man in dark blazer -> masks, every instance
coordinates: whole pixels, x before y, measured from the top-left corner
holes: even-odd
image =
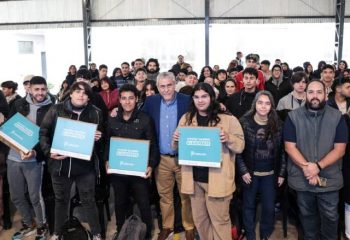
[[[181,116],[187,112],[190,100],[190,97],[180,93],[175,93],[175,86],[176,82],[174,74],[170,72],[162,72],[157,77],[157,86],[160,93],[153,96],[147,97],[143,108],[143,111],[149,114],[154,120],[161,157],[159,165],[155,171],[155,175],[157,187],[160,197],[160,206],[162,214],[162,230],[159,235],[158,240],[165,240],[173,233],[174,227],[174,202],[173,189],[176,180],[180,195],[182,206],[182,224],[186,231],[186,240],[194,239],[194,235],[193,231],[194,227],[192,216],[189,196],[181,193],[181,167],[178,163],[177,151],[174,151],[171,146],[172,137]]]

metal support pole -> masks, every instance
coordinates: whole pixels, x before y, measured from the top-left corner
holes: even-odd
[[[87,64],[91,63],[91,15],[90,0],[82,0],[83,21],[84,49],[84,57],[85,65],[88,66],[90,66]]]
[[[334,59],[334,63],[339,64],[339,63],[342,59],[343,43],[344,24],[345,6],[345,0],[337,0],[336,3],[336,11],[335,22],[336,26],[335,37],[335,42]]]
[[[209,65],[209,24],[210,18],[209,14],[210,6],[210,0],[205,0],[205,65]]]

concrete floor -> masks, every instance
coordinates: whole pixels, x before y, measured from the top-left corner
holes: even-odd
[[[277,220],[275,226],[275,230],[273,234],[269,240],[286,240],[284,239],[293,240],[297,240],[297,233],[296,228],[292,225],[288,223],[287,238],[283,238],[282,224],[278,215],[277,216]],[[13,225],[12,229],[8,230],[4,230],[0,231],[0,240],[11,240],[12,235],[19,229],[21,228],[21,218],[18,212],[15,212],[13,218]],[[111,187],[111,191],[109,203],[110,207],[109,208],[112,215],[111,221],[107,223],[107,240],[111,240],[115,232],[116,226],[115,222],[114,209],[114,204],[113,206],[114,198],[113,190]],[[76,207],[74,211],[74,215],[78,217],[83,223],[84,220],[84,215],[81,207]],[[152,240],[156,240],[159,232],[157,220],[155,218],[154,223],[155,228],[152,235],[153,236]],[[178,234],[172,237],[168,239],[181,240],[185,240],[184,233]],[[35,234],[32,236],[30,236],[24,239],[26,240],[34,240]],[[259,227],[257,223],[256,231],[257,229],[257,239],[259,238],[258,231]],[[259,217],[260,208],[258,207],[258,215]],[[11,209],[15,209],[12,205]],[[76,189],[74,187],[71,189]],[[73,190],[72,191],[72,196],[73,194]]]
[[[287,238],[283,238],[283,235],[281,221],[277,221],[275,226],[275,230],[273,234],[270,239],[273,240],[283,240],[281,239],[297,240],[297,235],[295,227],[289,224],[288,227],[288,234]],[[16,212],[13,218],[13,228],[9,230],[4,230],[0,232],[0,240],[11,240],[11,238],[15,231],[18,230],[21,226],[21,221],[20,223],[21,218],[18,212]],[[111,240],[115,232],[115,218],[113,214],[112,219],[112,221],[108,223],[107,228],[107,240]],[[159,232],[157,221],[158,220],[155,220],[155,224],[156,228],[153,233],[153,240],[156,240]],[[184,234],[179,234],[179,235],[168,239],[181,240],[185,240]],[[34,240],[35,236],[35,235],[26,238],[26,240]],[[258,230],[258,225],[257,228]]]

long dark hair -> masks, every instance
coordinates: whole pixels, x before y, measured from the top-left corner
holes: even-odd
[[[271,134],[273,138],[279,129],[279,118],[276,111],[275,104],[272,94],[268,91],[262,90],[264,91],[260,91],[256,94],[252,104],[251,108],[245,115],[252,119],[253,119],[255,114],[256,114],[256,104],[260,96],[267,96],[269,99],[271,103],[271,109],[269,113],[268,112],[267,131],[266,137],[267,137]]]
[[[152,90],[156,91],[155,92],[155,94],[158,94],[159,93],[158,89],[156,85],[156,82],[152,80],[146,80],[142,90],[139,94],[139,101],[144,102],[146,98],[146,96],[147,86],[150,85]]]
[[[69,90],[69,85],[68,80],[64,80],[61,84],[61,86],[60,90],[63,90],[64,88],[64,84],[66,83],[68,85],[66,89],[65,90],[65,91]]]
[[[224,113],[220,110],[220,106],[219,103],[216,99],[216,96],[212,86],[206,83],[199,83],[194,86],[194,87],[193,91],[191,95],[192,99],[189,108],[189,110],[186,115],[186,122],[189,126],[192,122],[192,120],[197,113],[198,111],[194,103],[193,97],[196,91],[202,90],[209,94],[210,99],[210,103],[207,110],[208,122],[208,126],[215,126],[219,123],[221,119],[218,115],[220,113]]]
[[[110,78],[106,77],[103,77],[101,80],[100,85],[102,85],[102,82],[106,82],[109,86],[109,91],[113,91],[115,88],[115,86],[113,82]]]
[[[209,65],[205,66],[201,69],[200,77],[199,78],[199,82],[203,82],[205,78],[204,76],[204,72],[206,68],[208,68],[210,72],[210,76],[213,77],[214,77],[213,74],[214,72],[212,68],[210,67],[212,66],[207,66]]]

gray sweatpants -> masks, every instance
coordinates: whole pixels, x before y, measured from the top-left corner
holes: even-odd
[[[22,215],[24,224],[31,225],[32,221],[31,204],[33,207],[37,220],[38,227],[42,226],[46,222],[45,211],[45,207],[44,202],[41,191],[43,172],[43,163],[31,162],[17,162],[9,160],[7,162],[7,173],[8,179],[11,198],[12,201],[21,214]],[[31,205],[26,197],[26,193],[28,192]]]

